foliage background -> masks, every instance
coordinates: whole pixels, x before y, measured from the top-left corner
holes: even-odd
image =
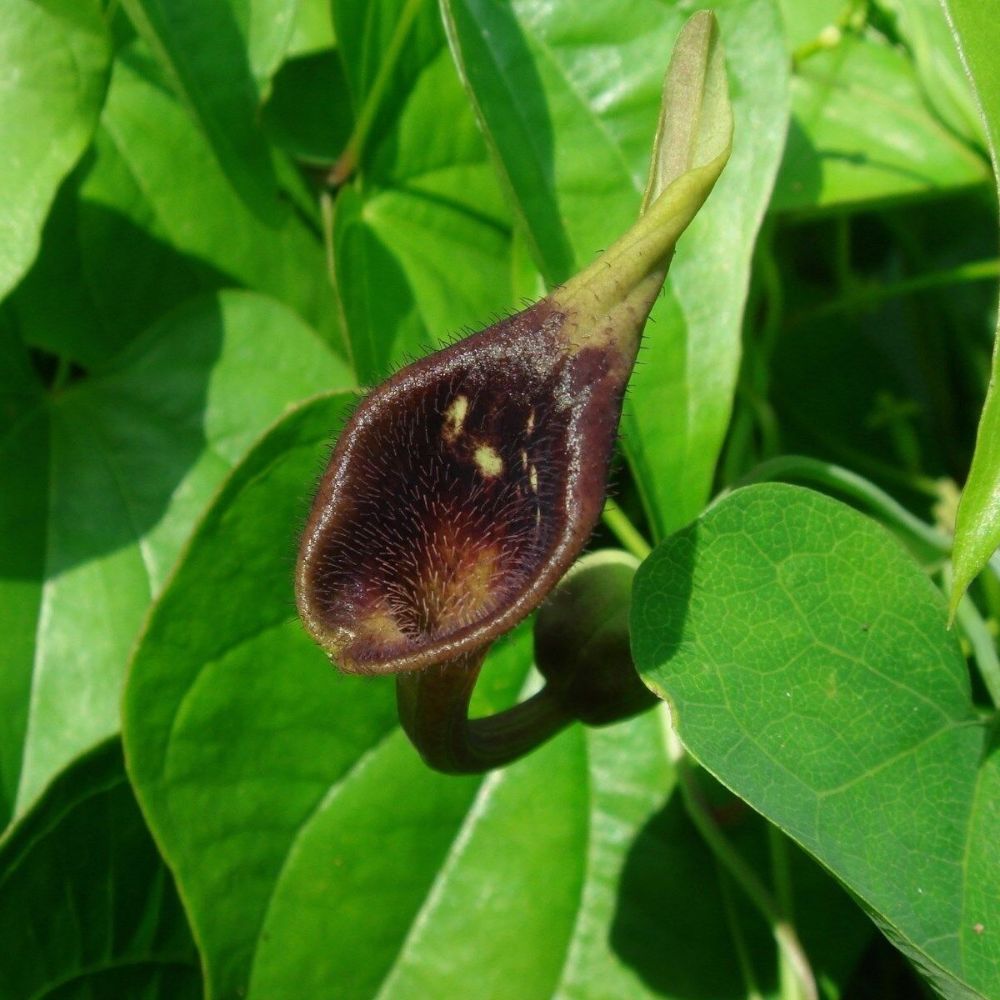
[[[660,709],[607,729],[574,728],[511,768],[479,778],[444,778],[426,770],[397,728],[392,684],[339,677],[296,624],[290,582],[297,534],[316,477],[357,390],[462,330],[479,327],[566,278],[627,227],[640,202],[666,58],[690,3],[284,0],[11,0],[0,9],[0,816],[0,997],[808,997],[795,963],[805,953],[823,997],[914,997],[932,985],[950,996],[1000,997],[1000,776],[995,749],[1000,591],[992,566],[957,600],[994,551],[999,465],[991,404],[976,443],[996,323],[997,201],[989,154],[999,112],[995,2],[732,0],[717,3],[737,123],[733,161],[678,251],[630,389],[613,492],[617,504],[593,546],[657,547],[639,572],[632,598],[633,651],[646,681],[671,704],[686,755]],[[530,622],[495,647],[476,696],[480,712],[503,708],[533,683]],[[975,449],[977,458],[951,558],[956,506]],[[957,631],[947,632],[943,597],[953,580]]]

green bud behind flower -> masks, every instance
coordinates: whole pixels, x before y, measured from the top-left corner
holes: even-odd
[[[604,725],[625,719],[654,705],[658,700],[639,678],[632,661],[628,626],[632,583],[640,560],[622,550],[601,550],[587,554],[572,567],[540,607],[534,630],[535,662],[552,697],[570,717],[589,725]]]

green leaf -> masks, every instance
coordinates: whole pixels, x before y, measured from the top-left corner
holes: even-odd
[[[92,293],[85,282],[77,238],[80,177],[84,168],[82,163],[61,187],[54,201],[41,234],[41,246],[33,264],[5,304],[21,340],[55,355],[89,366],[118,347],[117,337],[107,337]],[[54,288],[60,289],[60,295],[52,294]]]
[[[777,212],[804,212],[851,207],[912,196],[940,194],[959,187],[981,184],[987,179],[986,164],[979,153],[951,131],[925,102],[923,87],[910,58],[872,32],[863,36],[847,35],[832,49],[818,52],[803,60],[792,80],[793,114],[786,150],[770,207]]]
[[[0,66],[4,67],[0,88],[0,147],[6,151],[0,177],[0,299],[4,298],[29,267],[37,253],[41,229],[59,185],[84,151],[95,127],[104,96],[110,57],[109,44],[100,5],[94,0],[8,0],[0,10]]]
[[[118,729],[118,705],[124,665],[149,601],[160,590],[195,521],[225,473],[243,455],[257,433],[298,399],[351,381],[350,375],[306,326],[280,304],[250,293],[230,292],[190,303],[169,315],[94,376],[47,392],[24,374],[15,421],[0,442],[0,481],[18,482],[18,489],[0,491],[0,527],[7,542],[0,550],[0,592],[5,609],[0,746],[4,820],[30,806],[51,776],[77,754]]]
[[[271,94],[263,110],[262,120],[271,140],[280,146],[299,162],[325,167],[335,161],[347,142],[351,128],[351,115],[342,63],[334,49],[324,49],[285,62],[274,78]]]
[[[428,56],[440,46],[440,20],[432,5],[420,0],[388,0],[374,8],[348,0],[331,0],[329,5],[339,53],[342,59],[356,119],[361,117],[375,90],[377,109],[370,136],[377,144],[395,119],[400,95],[406,94],[416,83],[428,62]],[[385,86],[383,100],[376,92]],[[378,83],[381,76],[385,84]]]
[[[52,783],[43,797],[0,844],[0,929],[5,945],[0,961],[0,994],[6,997],[126,997],[137,1000],[195,1000],[202,995],[198,958],[174,884],[145,826],[125,774],[120,744],[114,739],[84,756]]]
[[[321,51],[332,49],[336,43],[333,30],[331,6],[329,0],[298,0],[291,35],[288,44],[286,55],[291,59],[311,55]]]
[[[437,11],[432,4],[424,4],[415,21],[380,102],[380,111],[362,153],[358,180],[338,193],[333,224],[334,268],[337,290],[359,380],[363,384],[377,383],[395,367],[443,343],[463,329],[483,326],[511,305],[508,218],[482,141],[447,50]],[[353,22],[361,8],[344,3],[333,7],[339,38],[355,40],[342,46],[346,77],[363,102],[374,78],[370,59],[397,25],[390,8],[381,8],[365,21],[363,32]],[[436,127],[439,121],[448,121],[448,129]]]
[[[305,406],[271,432],[232,476],[196,536],[184,562],[153,614],[132,666],[125,702],[125,732],[131,773],[146,812],[176,874],[204,952],[210,996],[253,995],[252,974],[272,983],[290,946],[294,960],[312,952],[312,962],[291,961],[285,968],[288,990],[309,992],[328,962],[339,963],[345,978],[340,987],[348,996],[388,956],[369,928],[383,919],[389,927],[429,889],[429,881],[419,862],[430,856],[433,867],[444,851],[448,829],[474,792],[470,783],[431,780],[396,728],[392,682],[348,681],[338,676],[292,617],[291,561],[305,497],[325,452],[331,432],[343,422],[354,397],[340,394]],[[393,773],[421,790],[408,815],[394,806]],[[400,881],[382,881],[383,863],[396,858],[405,867]],[[388,808],[395,818],[393,834],[371,829]],[[287,932],[289,918],[304,936],[297,942]],[[302,904],[280,920],[287,898]],[[312,927],[321,934],[324,947],[315,952]],[[264,934],[264,922],[272,912],[280,919]],[[327,933],[338,924],[350,926],[351,933]],[[357,897],[336,888],[357,885]],[[370,851],[377,842],[390,850]]]
[[[983,125],[969,77],[964,68],[954,35],[949,27],[944,4],[938,0],[882,0],[882,4],[896,15],[899,31],[911,53],[925,100],[947,126],[970,143],[985,149]]]
[[[289,613],[292,591],[289,569],[306,493],[352,398],[333,396],[306,404],[275,427],[233,474],[197,533],[180,567],[153,612],[132,664],[125,700],[125,734],[130,770],[144,810],[177,878],[205,959],[209,997],[339,996],[345,998],[464,995],[469,981],[484,995],[502,995],[512,982],[521,998],[689,996],[688,987],[707,976],[711,995],[740,995],[740,972],[732,952],[718,947],[726,937],[726,909],[704,848],[669,796],[673,782],[663,749],[662,721],[651,713],[610,729],[569,731],[531,756],[484,779],[444,777],[425,768],[397,726],[392,680],[339,676]],[[811,941],[831,943],[819,965],[842,978],[865,937],[852,908],[814,868],[795,873],[812,905],[825,901]],[[476,693],[474,715],[507,706],[530,665],[530,633],[523,627],[493,650]],[[704,882],[695,903],[682,871]],[[765,942],[769,931],[758,922],[750,933]]]
[[[258,109],[271,74],[277,69],[291,36],[296,0],[138,0],[122,0],[123,6],[141,37],[145,40],[204,133],[219,164],[248,206],[271,224],[278,224],[284,215],[277,197],[277,183],[269,151],[258,125]]]
[[[335,274],[358,380],[367,385],[376,384],[396,367],[446,342],[464,327],[481,326],[510,303],[509,278],[506,265],[508,242],[506,230],[494,220],[478,218],[463,209],[406,191],[387,190],[367,198],[346,187],[338,197],[334,222]],[[490,182],[481,169],[458,166],[448,169],[456,189],[466,180],[465,191],[485,188]]]
[[[1000,988],[1000,939],[989,931],[1000,919],[997,897],[1000,781],[995,726],[979,717],[971,701],[967,668],[955,637],[946,630],[943,602],[933,585],[885,531],[850,508],[801,488],[772,484],[737,491],[659,547],[637,573],[632,615],[635,662],[649,685],[671,703],[672,717],[687,748],[720,780],[789,834],[841,880],[931,980],[950,996],[994,996]]]
[[[978,430],[974,454],[957,515],[953,556],[954,574],[950,599],[950,611],[953,616],[963,593],[1000,545],[1000,386],[1000,326],[997,327],[989,388]],[[995,58],[996,47],[1000,44],[1000,31],[989,7],[964,0],[947,0],[946,4],[966,68],[971,76],[984,122],[996,181],[1000,186],[1000,75]]]
[[[336,305],[320,239],[297,215],[290,213],[277,229],[268,227],[246,208],[216,164],[207,143],[175,98],[161,85],[156,68],[136,45],[119,55],[91,158],[79,179],[78,190],[60,195],[38,263],[12,299],[22,336],[28,342],[89,366],[102,363],[172,308],[193,294],[239,284],[275,297],[291,307],[342,352]],[[68,290],[56,298],[50,291],[55,283]]]
[[[566,279],[627,229],[639,210],[659,108],[660,91],[670,49],[685,13],[653,3],[622,5],[606,0],[581,11],[577,5],[521,0],[509,6],[452,0],[445,7],[450,39],[538,267],[550,286]],[[705,502],[728,417],[738,368],[740,328],[754,240],[777,165],[787,112],[785,53],[775,4],[763,0],[732,0],[716,7],[730,75],[735,121],[734,153],[713,194],[681,241],[663,294],[652,314],[639,364],[631,382],[623,423],[625,450],[656,532],[661,534],[692,518]]]

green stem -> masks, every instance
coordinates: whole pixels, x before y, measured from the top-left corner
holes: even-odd
[[[781,838],[780,846],[772,843],[772,855],[779,901],[774,900],[756,874],[722,834],[704,803],[698,790],[691,760],[673,729],[664,705],[665,720],[664,729],[669,756],[675,769],[686,811],[720,865],[741,887],[770,925],[779,949],[783,965],[790,970],[794,978],[795,992],[787,999],[817,1000],[816,985],[808,960],[799,942],[791,920],[791,881],[787,863],[787,845],[782,834],[773,827],[774,836]],[[627,550],[640,559],[645,559],[651,551],[650,546],[613,500],[607,500],[604,511],[604,521]],[[749,986],[756,992],[750,967],[741,961]]]
[[[568,316],[561,334],[576,351],[596,344],[603,346],[610,330],[620,343],[616,345],[624,355],[634,358],[645,320],[663,284],[677,241],[704,203],[728,158],[729,146],[707,165],[689,171],[673,182],[636,223],[592,264],[551,293],[550,299],[556,308]]]
[[[653,549],[613,499],[606,499],[602,517],[605,524],[613,533],[624,549],[641,561],[645,560]]]
[[[998,659],[994,638],[971,598],[966,595],[961,599],[955,616],[963,632],[969,640],[978,669],[993,705],[1000,709],[1000,659]]]
[[[790,919],[793,914],[793,898],[790,862],[787,837],[773,824],[768,824],[768,841],[777,903],[784,917]]]
[[[859,287],[856,282],[846,295],[795,315],[789,319],[789,326],[803,325],[843,312],[848,312],[925,290],[946,286],[997,279],[1000,275],[1000,259],[989,259],[968,263],[891,283]]]
[[[804,61],[816,53],[834,48],[840,44],[845,31],[861,31],[867,18],[868,0],[848,0],[835,21],[822,29],[816,37],[795,49],[792,56],[793,66],[797,67]]]
[[[993,566],[992,561],[988,566],[991,571],[980,575],[979,579],[981,596],[986,606],[988,619],[992,619],[996,622],[1000,622],[1000,576],[997,569]]]
[[[769,401],[771,360],[781,328],[784,309],[784,294],[779,267],[774,251],[774,223],[770,220],[762,227],[755,250],[751,305],[746,311],[747,316],[759,320],[748,329],[731,424],[722,458],[719,464],[722,482],[732,482],[757,463],[780,452],[780,432],[777,419]]]
[[[320,207],[324,252],[328,279],[332,287],[336,288],[335,267],[335,256],[333,232],[334,216],[334,202],[328,190],[320,193]]]
[[[774,248],[775,230],[773,222],[766,222],[761,231],[756,252],[758,273],[762,290],[764,305],[764,317],[760,327],[758,340],[762,355],[769,362],[774,352],[783,324],[785,304],[785,296],[781,271]],[[762,369],[766,373],[770,370],[766,364]],[[757,386],[759,391],[765,390],[766,386]]]
[[[507,710],[485,718],[469,720],[467,710],[488,646],[446,663],[396,675],[398,713],[402,727],[427,764],[440,772],[452,774],[478,774],[507,764],[536,748],[573,721],[552,695],[548,687]]]
[[[763,1000],[763,995],[758,986],[750,955],[750,951],[741,927],[732,888],[732,879],[722,865],[716,859],[715,866],[724,911],[733,941],[734,949],[746,989],[746,1000]]]
[[[791,455],[774,458],[759,465],[728,490],[758,482],[777,480],[792,480],[810,482],[835,491],[853,500],[899,529],[911,539],[927,560],[938,561],[950,552],[952,541],[941,532],[919,519],[889,495],[863,477],[833,464],[802,456]]]
[[[340,321],[338,325],[345,354],[355,371],[354,347],[352,343],[343,304],[343,297],[337,281],[335,261],[334,232],[334,219],[336,210],[335,199],[328,190],[320,191],[319,204],[325,262],[329,282],[334,291]]]
[[[365,98],[345,148],[327,175],[327,185],[334,188],[343,184],[356,170],[371,128],[410,30],[424,0],[407,0],[401,11],[391,38],[380,62],[377,74]]]
[[[856,280],[851,267],[851,220],[849,216],[839,215],[833,219],[833,239],[832,243],[834,282],[842,298],[849,298],[856,284]]]
[[[794,909],[788,840],[780,830],[772,824],[768,823],[767,828],[776,903],[782,918],[792,926],[794,923]],[[799,997],[799,984],[795,969],[782,952],[779,956],[781,995],[788,1000]]]
[[[782,956],[794,973],[802,1000],[818,1000],[816,982],[808,959],[799,941],[793,925],[782,914],[778,905],[754,871],[732,846],[720,830],[702,798],[694,772],[694,764],[680,742],[668,719],[665,730],[669,755],[673,764],[687,813],[717,860],[733,878],[768,923]]]
[[[971,597],[967,593],[960,601],[955,616],[962,633],[968,641],[983,683],[994,706],[1000,708],[1000,659],[997,654],[995,639]],[[946,593],[950,592],[953,574],[950,564],[944,567],[942,575],[942,590]]]

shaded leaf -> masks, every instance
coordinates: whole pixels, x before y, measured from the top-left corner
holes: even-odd
[[[198,122],[218,162],[249,207],[272,224],[280,223],[283,215],[277,197],[277,183],[270,153],[257,124],[257,113],[266,83],[280,61],[292,34],[295,0],[162,0],[123,0],[123,5],[140,36],[146,41],[175,89]]]
[[[190,530],[221,478],[246,450],[255,435],[295,400],[352,379],[310,330],[278,303],[249,293],[231,292],[191,303],[168,316],[100,372],[55,391],[45,392],[22,363],[14,423],[0,442],[0,479],[19,488],[0,492],[0,524],[8,542],[0,550],[0,584],[5,612],[0,750],[4,819],[27,808],[54,773],[80,752],[118,729],[118,700],[126,658],[150,598],[159,591]],[[18,345],[11,338],[7,346],[15,357]]]
[[[379,100],[371,138],[377,146],[385,129],[390,128],[398,112],[399,97],[412,89],[439,45],[440,23],[433,5],[422,0],[388,0],[374,8],[348,0],[331,0],[329,5],[338,51],[343,64],[356,118],[362,115],[380,76],[385,78],[383,97]]]
[[[669,703],[682,740],[710,772],[789,834],[843,881],[930,980],[951,996],[992,996],[1000,986],[1000,938],[985,931],[1000,919],[1000,908],[992,888],[1000,878],[1000,814],[996,807],[1000,781],[995,733],[972,706],[967,669],[956,640],[945,628],[943,601],[933,585],[885,531],[848,507],[800,488],[773,484],[737,491],[659,547],[637,574],[632,616],[634,655],[646,682]]]
[[[0,146],[5,152],[0,178],[0,299],[4,298],[31,264],[37,252],[42,226],[58,187],[83,152],[96,125],[105,91],[110,53],[101,7],[95,0],[10,0],[0,8],[0,66],[4,67],[0,88]]]
[[[286,61],[275,76],[270,96],[263,110],[262,120],[270,139],[300,161],[325,167],[334,162],[348,140],[351,127],[351,111],[342,63],[334,49],[324,49]]]
[[[139,1000],[194,1000],[202,995],[198,957],[174,884],[147,830],[126,777],[119,742],[115,738],[82,757],[52,783],[36,805],[0,844],[0,927],[6,946],[0,958],[0,993],[6,997],[127,997]]]
[[[883,0],[884,5],[896,15],[899,30],[909,49],[920,81],[925,99],[950,129],[970,143],[984,148],[983,124],[969,77],[964,68],[955,38],[949,26],[944,4],[939,0]]]

